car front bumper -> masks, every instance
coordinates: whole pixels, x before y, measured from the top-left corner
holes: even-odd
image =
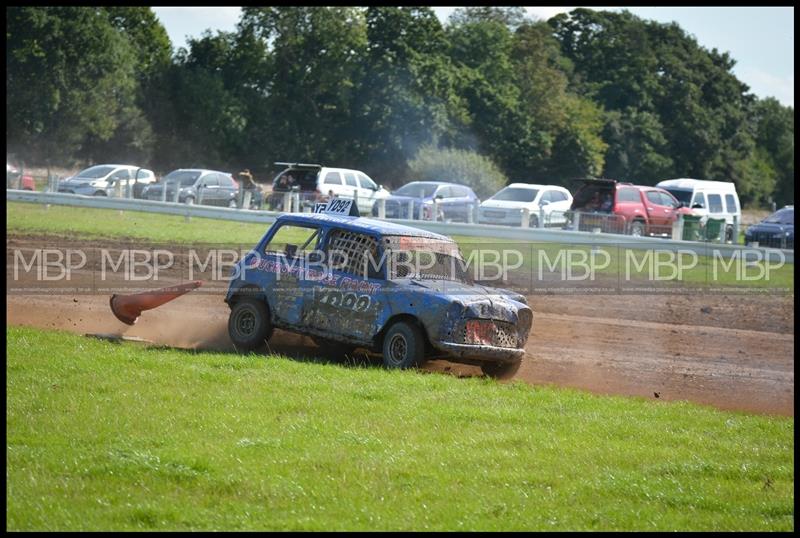
[[[469,344],[462,344],[447,342],[432,342],[433,347],[450,358],[475,361],[512,362],[519,360],[524,356],[525,350],[521,348],[511,348],[487,345]]]

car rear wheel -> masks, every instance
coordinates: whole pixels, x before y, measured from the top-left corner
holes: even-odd
[[[390,327],[383,340],[383,362],[385,367],[391,369],[406,369],[418,366],[424,362],[425,344],[422,332],[418,326],[405,321],[398,321]]]
[[[242,351],[251,351],[260,347],[270,338],[273,329],[266,304],[262,300],[252,297],[244,297],[237,301],[232,308],[229,318],[228,327],[229,336],[236,349]]]
[[[487,376],[500,380],[504,380],[512,378],[518,371],[522,361],[520,360],[522,359],[511,362],[486,362],[482,363],[481,368],[482,372]]]

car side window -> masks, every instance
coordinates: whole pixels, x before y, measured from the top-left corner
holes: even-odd
[[[677,202],[673,199],[673,197],[666,193],[662,192],[663,193],[659,193],[661,197],[662,201],[662,205],[669,207],[677,208],[678,206]]]
[[[465,187],[457,186],[451,186],[451,191],[453,196],[460,197],[467,197],[468,195],[468,191]]]
[[[453,197],[452,191],[451,187],[447,186],[440,186],[435,193],[434,197],[438,197],[447,198]]]
[[[328,172],[325,177],[324,183],[328,185],[342,185],[342,180],[341,176],[339,172]]]
[[[358,176],[359,183],[362,188],[373,190],[377,190],[378,188],[376,184],[369,178],[363,174],[359,173]]]
[[[640,202],[640,196],[638,191],[634,189],[628,188],[622,188],[617,191],[617,198],[618,202]]]
[[[319,229],[316,227],[309,227],[285,224],[277,230],[264,248],[264,253],[279,254],[284,255],[288,258],[304,257],[317,248],[319,237]]]
[[[731,194],[726,194],[725,197],[726,212],[731,213],[737,213],[738,210],[734,196]]]
[[[358,185],[356,181],[355,175],[352,173],[347,173],[347,172],[344,174],[346,183],[349,186],[357,187]]]
[[[110,181],[117,180],[124,180],[131,179],[132,177],[129,169],[120,169],[112,174],[109,178]]]
[[[199,186],[209,187],[219,186],[219,181],[216,174],[207,174],[200,179]]]
[[[704,208],[708,207],[707,206],[704,193],[700,192],[696,192],[694,195],[691,205],[692,206],[696,205],[700,205]]]
[[[553,202],[558,202],[563,201],[567,199],[566,195],[563,192],[559,191],[549,191],[550,195],[550,201]]]
[[[723,213],[722,201],[722,197],[718,194],[708,194],[709,212],[712,213]]]
[[[365,275],[370,278],[382,278],[378,266],[380,259],[378,253],[378,241],[370,235],[339,229],[335,229],[328,234],[328,238],[326,251],[330,267],[363,279]]]
[[[646,194],[647,199],[652,203],[658,205],[663,205],[663,203],[659,192],[655,191],[647,191]]]
[[[229,177],[228,177],[223,174],[214,174],[217,180],[217,184],[222,187],[230,188],[234,187],[233,180]]]
[[[543,193],[540,199],[540,203],[545,201],[549,202],[553,202],[553,191],[548,190]]]

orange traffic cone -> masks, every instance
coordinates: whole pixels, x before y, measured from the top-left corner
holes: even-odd
[[[111,309],[115,316],[121,321],[129,325],[133,325],[144,310],[152,309],[162,305],[202,285],[202,281],[194,281],[188,283],[179,285],[131,295],[112,295],[110,302]]]

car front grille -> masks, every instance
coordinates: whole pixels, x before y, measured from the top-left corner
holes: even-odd
[[[527,339],[532,317],[529,311],[524,310],[520,312],[520,318],[517,325],[507,322],[495,320],[480,320],[472,319],[462,321],[453,335],[454,343],[471,345],[476,343],[470,332],[475,330],[475,324],[480,324],[480,330],[487,332],[491,343],[485,341],[484,345],[490,345],[503,348],[523,348]]]

